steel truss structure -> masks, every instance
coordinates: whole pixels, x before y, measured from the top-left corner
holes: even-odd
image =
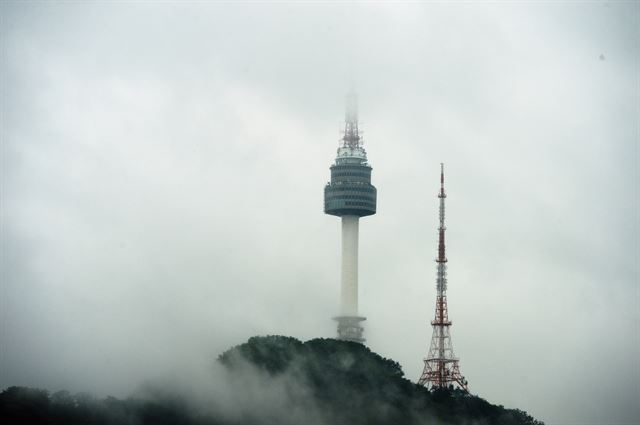
[[[445,201],[446,195],[444,189],[444,167],[441,163],[441,187],[438,195],[439,201],[438,256],[436,260],[437,266],[437,293],[435,313],[435,319],[431,322],[433,329],[433,333],[427,358],[424,359],[424,368],[418,384],[431,388],[447,388],[452,385],[457,386],[468,393],[468,383],[459,370],[459,360],[454,353],[451,340],[450,329],[452,323],[448,317],[447,299],[446,295],[447,283],[447,261],[445,249]]]

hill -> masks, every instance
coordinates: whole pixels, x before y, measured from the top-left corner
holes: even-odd
[[[0,421],[4,424],[122,424],[273,425],[277,424],[326,425],[457,424],[490,425],[543,425],[524,412],[490,404],[481,398],[453,389],[429,391],[407,380],[397,362],[383,358],[360,344],[330,339],[315,339],[305,342],[290,337],[270,336],[253,338],[219,355],[218,363],[224,365],[224,375],[213,377],[217,388],[205,404],[195,402],[188,396],[158,389],[152,396],[136,397],[120,400],[110,397],[100,400],[85,394],[73,395],[63,391],[52,394],[42,390],[14,386],[0,393]]]
[[[404,378],[404,374],[399,364],[392,360],[383,358],[362,344],[331,339],[314,339],[304,343],[294,338],[277,336],[251,338],[248,342],[223,353],[219,359],[228,369],[242,368],[243,363],[248,363],[264,371],[273,377],[286,376],[291,383],[292,392],[301,385],[306,391],[299,398],[306,402],[310,395],[325,423],[359,425],[414,424],[433,423],[456,424],[543,425],[523,411],[490,404],[481,398],[453,389],[430,391]]]

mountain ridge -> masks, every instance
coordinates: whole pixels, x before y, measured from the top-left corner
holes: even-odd
[[[247,342],[234,346],[219,355],[215,364],[220,365],[225,373],[208,377],[214,390],[209,394],[200,394],[207,402],[197,404],[188,395],[157,385],[146,392],[121,400],[111,397],[100,400],[87,394],[73,395],[66,391],[59,391],[52,394],[45,390],[22,387],[9,387],[0,393],[0,419],[3,424],[54,424],[113,425],[117,424],[192,425],[417,425],[438,424],[461,425],[544,425],[523,411],[494,405],[479,397],[454,388],[429,390],[406,379],[399,364],[372,351],[362,344],[340,340],[316,338],[304,342],[292,337],[272,335],[251,337]]]

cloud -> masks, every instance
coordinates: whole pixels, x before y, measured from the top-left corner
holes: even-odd
[[[493,402],[522,408],[549,422],[629,421],[639,414],[631,401],[638,393],[638,260],[637,50],[636,4],[447,5],[431,4],[386,5],[70,4],[3,4],[2,245],[2,385],[28,385],[124,395],[145,379],[184,371],[254,334],[281,333],[303,338],[333,335],[339,290],[339,223],[322,212],[322,191],[337,144],[344,97],[352,74],[359,92],[362,125],[379,197],[378,214],[362,221],[360,236],[361,311],[368,317],[366,334],[371,349],[400,361],[409,376],[418,376],[429,340],[434,290],[438,163],[446,162],[449,286],[453,342],[473,391]]]

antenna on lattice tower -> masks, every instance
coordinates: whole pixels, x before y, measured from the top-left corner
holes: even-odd
[[[447,299],[446,295],[447,283],[447,262],[445,244],[445,204],[446,194],[444,188],[444,166],[441,162],[439,202],[438,255],[436,260],[437,266],[437,272],[436,287],[437,291],[435,313],[435,318],[431,323],[433,332],[428,354],[424,361],[424,369],[417,383],[431,389],[438,388],[447,388],[451,385],[456,385],[468,393],[468,382],[459,371],[459,359],[454,355],[451,339],[450,330],[452,323],[448,317]]]

